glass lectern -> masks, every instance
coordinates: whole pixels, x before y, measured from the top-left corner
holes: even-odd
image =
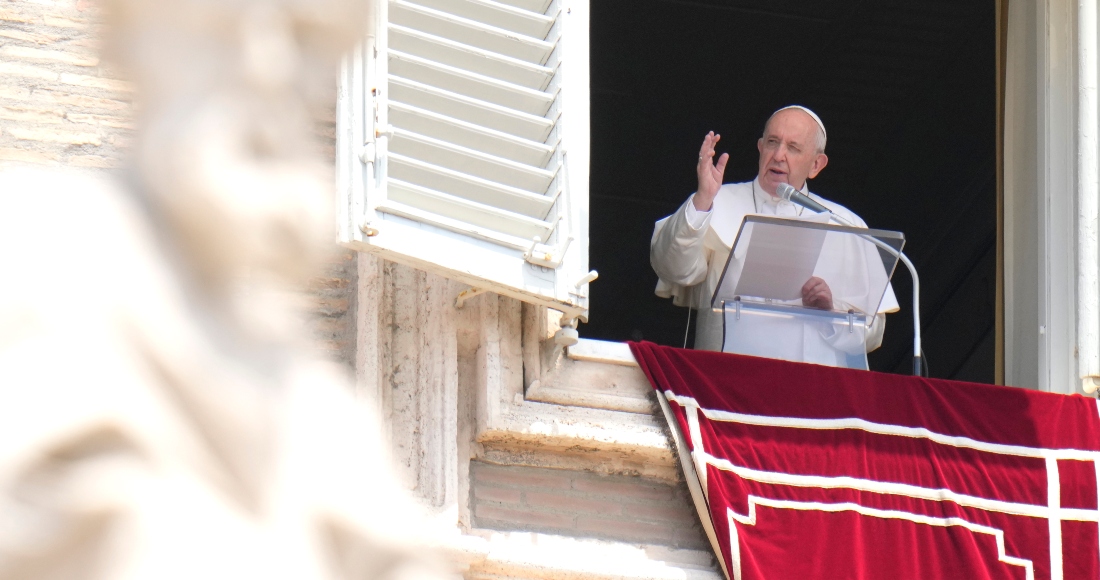
[[[898,232],[851,227],[823,223],[828,214],[817,214],[807,219],[749,215],[742,224],[711,302],[711,307],[724,315],[723,351],[772,358],[867,370],[867,339],[874,329],[875,319],[904,244],[904,235]],[[802,302],[802,288],[813,276],[824,280],[832,292],[832,308],[824,309],[805,307]]]

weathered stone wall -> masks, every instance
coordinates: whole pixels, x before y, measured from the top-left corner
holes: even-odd
[[[55,166],[104,168],[117,166],[131,135],[131,91],[129,85],[114,78],[98,57],[98,21],[96,11],[88,0],[37,0],[0,2],[0,164],[23,162]]]
[[[109,169],[122,166],[133,135],[132,88],[99,58],[100,15],[93,0],[0,0],[0,169],[21,163],[54,168]],[[310,331],[317,352],[351,366],[354,358],[355,254],[342,249],[321,267],[320,275],[309,282],[307,291]],[[319,111],[316,129],[325,158],[334,159],[335,110]]]
[[[505,530],[538,531],[573,536],[589,537],[706,550],[708,545],[685,485],[631,476],[600,475],[587,471],[494,465],[474,460],[470,469],[474,523],[478,527]]]
[[[357,257],[355,252],[341,249],[332,255],[322,268],[320,274],[310,280],[307,287],[308,307],[308,323],[312,336],[312,344],[319,355],[338,361],[346,366],[350,376],[354,372],[355,350],[355,324]]]
[[[574,361],[553,344],[547,311],[490,293],[479,294],[457,309],[454,298],[468,286],[430,273],[363,254],[359,258],[357,364],[358,394],[376,403],[406,486],[420,498],[442,524],[456,526],[463,538],[452,546],[457,560],[466,562],[465,578],[687,578],[717,580],[719,572],[680,472],[661,413],[645,396],[654,394],[637,366]]]

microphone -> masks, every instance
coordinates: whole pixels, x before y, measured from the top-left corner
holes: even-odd
[[[833,213],[824,206],[799,191],[792,186],[786,183],[780,183],[776,189],[777,194],[784,200],[794,203],[812,211],[819,213]]]
[[[905,254],[872,236],[863,234],[857,234],[862,238],[872,243],[882,250],[898,258],[910,271],[913,282],[914,343],[913,367],[915,376],[921,376],[923,365],[923,352],[921,346],[921,338],[919,300],[920,284],[916,268]],[[830,218],[849,226],[855,226],[850,221],[832,212],[825,207],[794,188],[791,184],[781,183],[776,188],[777,194],[783,199],[818,213],[828,213]]]

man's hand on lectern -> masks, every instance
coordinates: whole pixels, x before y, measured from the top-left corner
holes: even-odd
[[[824,280],[818,277],[811,277],[802,288],[802,302],[804,306],[818,309],[829,310],[833,309],[833,302],[830,288]]]
[[[713,159],[716,145],[721,138],[711,130],[705,137],[699,153],[697,168],[698,184],[697,191],[692,199],[695,209],[701,211],[709,211],[713,205],[713,201],[719,189],[722,185],[724,172],[729,157],[728,153],[723,153],[715,163]]]

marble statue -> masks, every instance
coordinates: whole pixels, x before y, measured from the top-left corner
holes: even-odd
[[[341,375],[305,357],[289,296],[331,247],[332,169],[317,153],[310,137],[311,111],[334,98],[334,65],[370,23],[370,6],[348,0],[110,0],[104,5],[106,53],[134,84],[137,133],[126,169],[110,175],[9,169],[0,179],[0,579],[184,578],[441,578],[445,572],[424,546],[432,534],[391,474],[378,420],[353,399]]]

